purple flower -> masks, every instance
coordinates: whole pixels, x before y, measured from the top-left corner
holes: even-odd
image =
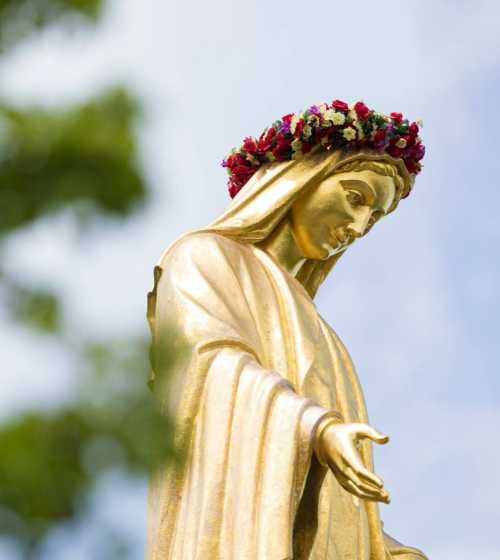
[[[290,130],[290,122],[288,121],[283,121],[281,127],[281,132],[286,133],[288,133]]]

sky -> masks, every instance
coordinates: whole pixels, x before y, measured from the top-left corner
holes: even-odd
[[[125,83],[144,101],[145,114],[139,130],[141,163],[154,191],[153,203],[123,226],[111,221],[82,237],[69,212],[41,221],[15,235],[9,245],[5,266],[14,273],[56,286],[69,306],[69,326],[87,325],[96,333],[111,335],[146,332],[145,295],[152,282],[152,268],[164,248],[185,230],[206,225],[227,207],[226,176],[219,164],[229,149],[285,114],[337,98],[352,102],[361,99],[381,112],[401,111],[411,119],[423,118],[427,154],[412,195],[347,252],[321,288],[316,304],[321,314],[338,333],[354,359],[365,394],[372,425],[391,436],[391,443],[376,450],[376,467],[392,497],[390,506],[381,506],[386,532],[440,560],[499,559],[500,545],[496,540],[500,483],[499,280],[500,163],[497,132],[500,128],[500,4],[494,0],[422,0],[418,2],[382,1],[255,2],[248,4],[226,0],[198,3],[186,1],[111,0],[99,26],[70,35],[54,29],[22,45],[0,63],[0,94],[18,103],[42,102],[49,107],[80,100],[114,83]],[[62,355],[50,338],[32,336],[0,319],[2,381],[0,417],[31,405],[48,406],[70,397],[77,382],[69,375],[72,355]],[[114,481],[96,493],[94,510],[132,529],[138,551],[144,542],[145,486]],[[81,558],[89,557],[82,539]],[[59,547],[66,537],[53,537]]]

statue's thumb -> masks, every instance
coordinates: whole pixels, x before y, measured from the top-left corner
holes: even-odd
[[[384,444],[388,442],[389,441],[389,437],[388,435],[384,435],[379,432],[372,427],[371,426],[367,426],[366,433],[365,431],[366,436],[370,438],[373,441],[379,444]]]

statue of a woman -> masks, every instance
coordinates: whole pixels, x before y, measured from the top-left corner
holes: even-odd
[[[256,139],[249,138],[223,162],[231,171],[230,190],[235,199],[227,211],[207,227],[184,234],[165,251],[155,269],[154,289],[148,294],[148,316],[153,335],[152,358],[155,391],[166,409],[176,418],[175,444],[185,452],[185,460],[156,473],[150,488],[148,560],[422,560],[426,557],[416,549],[404,546],[383,532],[376,502],[390,502],[381,480],[373,471],[371,442],[384,443],[389,439],[370,427],[360,385],[349,354],[331,327],[320,316],[312,300],[318,288],[344,251],[409,194],[423,154],[416,122],[411,124],[396,112],[387,117],[371,111],[360,101],[353,108],[338,100],[330,105],[314,106],[300,116],[287,115]],[[171,372],[160,358],[165,336],[171,347],[183,349]]]

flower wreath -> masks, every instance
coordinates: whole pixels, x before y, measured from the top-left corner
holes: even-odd
[[[400,112],[393,112],[387,116],[370,109],[360,100],[351,107],[343,101],[336,100],[329,104],[314,105],[302,113],[285,115],[262,133],[259,138],[247,137],[240,148],[232,150],[228,157],[223,160],[222,166],[227,168],[229,175],[228,188],[231,199],[237,194],[262,164],[275,161],[287,161],[300,158],[315,146],[321,144],[327,149],[343,148],[348,149],[364,147],[387,153],[394,158],[401,158],[410,174],[417,175],[422,167],[420,161],[424,157],[425,149],[418,134],[421,123],[409,122]]]

